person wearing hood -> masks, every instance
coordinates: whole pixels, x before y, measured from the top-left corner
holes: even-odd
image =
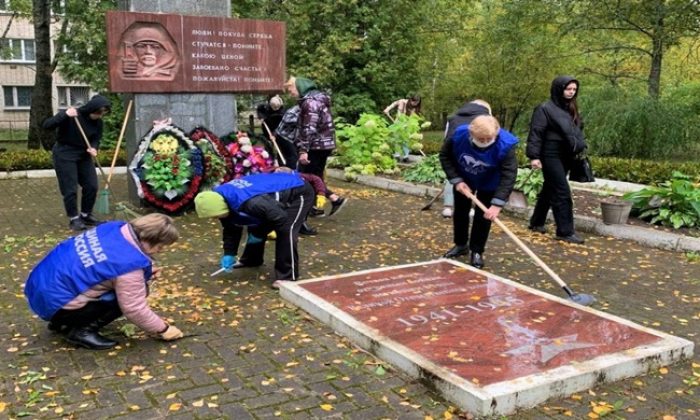
[[[96,158],[103,132],[103,123],[102,118],[111,111],[111,103],[107,98],[101,95],[95,95],[84,105],[79,108],[70,107],[43,121],[43,128],[56,130],[55,137],[56,141],[52,151],[52,158],[66,214],[69,219],[69,228],[78,232],[100,223],[92,214],[98,191],[98,182],[93,159]],[[77,125],[77,120],[81,125],[91,146],[87,146]],[[82,187],[80,209],[77,204],[78,186]]]
[[[454,188],[453,240],[455,245],[444,254],[444,258],[456,258],[470,252],[470,265],[481,269],[484,265],[483,255],[488,238],[492,221],[498,216],[505,205],[514,186],[517,175],[517,160],[515,151],[518,140],[513,134],[501,128],[496,118],[489,115],[481,115],[473,119],[471,123],[458,126],[446,142],[452,143],[449,147],[443,147],[439,155],[441,164],[447,178]],[[472,207],[472,201],[467,194],[474,194],[478,200],[488,207],[486,213],[475,205],[471,235],[469,229],[469,214]]]
[[[559,76],[552,81],[550,93],[551,99],[536,107],[532,115],[527,143],[526,153],[533,169],[539,169],[543,171],[544,182],[529,223],[529,229],[541,233],[546,233],[545,223],[548,212],[551,206],[556,226],[556,239],[575,244],[583,244],[584,240],[575,233],[572,196],[567,177],[575,156],[584,151],[587,147],[583,133],[583,122],[579,113],[576,99],[579,89],[579,81],[570,76]]]
[[[452,142],[448,141],[452,136],[457,128],[462,125],[471,123],[476,116],[485,115],[491,115],[491,108],[489,103],[480,99],[476,99],[462,105],[453,115],[449,117],[446,125],[443,143],[443,148],[447,148],[444,153],[447,155],[451,155]],[[442,216],[450,219],[453,215],[454,198],[453,191],[453,185],[446,179],[443,192],[443,205]]]
[[[300,77],[291,77],[285,85],[290,95],[298,99],[298,104],[300,108],[296,143],[298,154],[299,172],[310,173],[324,179],[324,174],[327,161],[332,152],[336,148],[335,131],[331,109],[331,98],[325,93],[320,91],[314,82],[306,78]],[[341,197],[331,203],[330,215],[334,214],[343,208],[348,199]],[[322,209],[315,208],[311,210],[310,216],[318,216],[325,214]],[[302,230],[302,234],[316,232],[305,223]],[[330,198],[335,193],[327,188],[326,197]]]

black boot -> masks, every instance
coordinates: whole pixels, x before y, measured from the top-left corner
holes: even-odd
[[[118,342],[107,338],[99,334],[97,326],[94,324],[86,326],[73,328],[66,336],[66,341],[77,346],[78,346],[93,350],[103,350],[110,349],[116,346]]]
[[[481,269],[484,265],[484,262],[483,257],[481,253],[473,252],[472,251],[470,259],[470,263],[473,267]]]
[[[91,214],[93,213],[88,213],[85,215],[80,214],[80,218],[84,225],[89,227],[94,226],[96,226],[103,223],[103,222],[96,218]]]
[[[317,230],[311,227],[305,222],[304,222],[301,227],[299,234],[303,235],[314,236],[312,235],[317,235]]]
[[[442,256],[445,258],[455,258],[467,254],[469,250],[467,246],[465,245],[456,245],[453,247]]]

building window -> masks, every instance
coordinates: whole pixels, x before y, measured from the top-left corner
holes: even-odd
[[[0,39],[0,56],[2,61],[19,62],[35,62],[36,58],[35,49],[35,41],[32,39]]]
[[[4,86],[3,89],[5,109],[13,109],[26,110],[30,108],[31,104],[31,100],[32,86]]]
[[[75,107],[86,104],[89,99],[89,87],[83,86],[57,86],[58,94],[58,105],[59,109],[66,109],[70,107]]]

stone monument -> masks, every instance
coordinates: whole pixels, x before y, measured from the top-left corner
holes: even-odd
[[[130,160],[136,151],[139,140],[151,129],[153,121],[171,118],[173,123],[187,132],[197,125],[205,126],[214,133],[221,135],[237,130],[237,110],[234,92],[250,92],[281,91],[284,75],[284,25],[280,37],[278,28],[274,27],[276,42],[281,42],[281,57],[268,57],[270,51],[261,51],[260,44],[273,41],[264,38],[252,42],[239,42],[242,48],[250,44],[257,54],[241,54],[234,50],[217,52],[215,60],[211,61],[208,47],[217,47],[218,38],[226,37],[229,44],[239,33],[259,32],[263,38],[266,32],[256,30],[259,21],[244,21],[244,30],[226,30],[231,12],[231,2],[227,0],[192,1],[188,0],[124,0],[118,2],[121,11],[140,14],[139,21],[118,29],[119,37],[108,37],[110,60],[110,84],[114,92],[127,92],[124,96],[125,102],[133,98],[133,113],[126,131],[127,154]],[[129,181],[129,197],[132,204],[141,205],[135,186]],[[259,63],[261,58],[276,63],[273,68],[256,68],[254,63]],[[187,22],[196,22],[196,16],[206,21],[197,27],[187,26]],[[125,19],[108,19],[108,26],[114,27]],[[268,73],[276,72],[274,77],[255,77],[256,73]]]
[[[412,376],[428,382],[463,409],[477,415],[508,414],[520,408],[532,407],[552,397],[563,397],[596,385],[642,374],[659,366],[692,356],[693,342],[641,326],[615,316],[567,301],[457,262],[444,260],[371,270],[297,282],[285,282],[280,290],[282,297],[305,310],[363,348]]]

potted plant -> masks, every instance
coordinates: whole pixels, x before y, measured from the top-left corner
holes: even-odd
[[[605,197],[600,201],[603,221],[606,225],[616,224],[626,224],[632,207],[632,202],[618,197]]]
[[[528,168],[519,168],[515,184],[508,201],[508,205],[512,207],[526,208],[529,203],[534,203],[538,194],[542,187],[544,181],[543,176],[541,171]]]

